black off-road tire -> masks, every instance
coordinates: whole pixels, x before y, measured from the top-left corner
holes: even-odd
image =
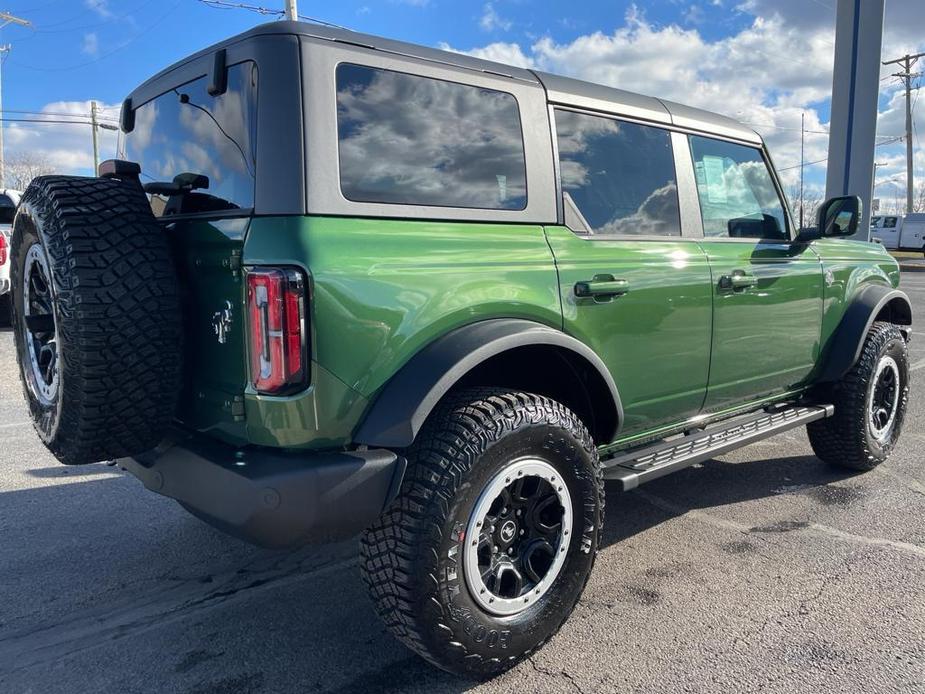
[[[892,451],[900,435],[906,411],[909,389],[909,369],[907,345],[899,328],[891,323],[875,322],[868,332],[859,360],[840,381],[829,388],[823,396],[836,406],[833,417],[810,423],[807,428],[813,451],[822,460],[835,466],[862,471],[870,470],[886,460]],[[893,358],[898,368],[899,378],[899,393],[892,427],[882,441],[875,436],[869,421],[869,404],[871,392],[875,385],[873,381],[880,363],[885,357]]]
[[[361,569],[377,612],[394,635],[413,650],[440,668],[460,675],[482,679],[503,672],[531,654],[555,634],[573,610],[582,593],[595,560],[603,518],[604,495],[602,474],[597,450],[583,422],[565,406],[544,396],[487,388],[468,388],[449,395],[429,418],[412,447],[406,451],[408,466],[399,494],[381,518],[367,530],[361,542]],[[514,460],[537,457],[549,463],[562,475],[573,503],[574,531],[561,568],[545,593],[526,610],[506,617],[489,613],[474,600],[466,581],[462,559],[469,517],[485,486]]]
[[[173,416],[181,385],[182,359],[180,302],[176,272],[163,230],[153,216],[144,193],[133,182],[110,179],[57,176],[36,177],[24,194],[13,224],[12,244],[13,330],[22,381],[34,425],[44,444],[64,464],[82,464],[136,454],[156,446]],[[53,395],[37,388],[28,345],[37,333],[26,331],[23,281],[30,252],[29,268],[44,261],[50,274],[50,291],[57,358],[57,380]],[[42,384],[50,389],[51,376]]]

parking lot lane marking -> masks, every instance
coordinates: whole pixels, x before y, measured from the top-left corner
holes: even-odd
[[[909,367],[910,372],[911,371],[915,371],[925,367],[925,360],[920,360],[914,364]]]
[[[833,527],[816,523],[810,523],[806,530],[815,531],[833,537],[857,544],[895,549],[903,552],[910,553],[925,558],[925,548],[911,543],[883,538],[874,538],[843,531]]]
[[[812,532],[839,539],[856,544],[889,548],[916,555],[925,559],[925,548],[911,543],[883,538],[874,538],[843,531],[833,527],[817,523],[809,523],[803,528],[795,527],[791,532]],[[749,527],[735,522],[720,518],[698,510],[683,508],[655,495],[637,489],[631,492],[655,506],[663,510],[701,522],[720,529],[730,530],[741,534],[752,534]]]

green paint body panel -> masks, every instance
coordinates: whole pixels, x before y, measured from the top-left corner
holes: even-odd
[[[679,238],[648,240],[578,236],[565,227],[547,227],[549,242],[557,262],[565,331],[590,346],[603,360],[610,370],[619,389],[625,412],[623,434],[637,433],[670,422],[686,419],[700,412],[706,393],[710,359],[711,301],[711,272],[706,257],[696,241]],[[625,295],[604,299],[575,297],[574,287],[577,282],[591,280],[599,274],[628,281],[628,291]]]
[[[812,374],[853,295],[869,282],[898,286],[898,266],[880,245],[825,239],[798,250],[788,244],[725,242],[715,240],[581,237],[564,227],[294,216],[167,224],[168,233],[179,260],[187,297],[187,385],[179,417],[186,425],[233,443],[297,449],[349,448],[352,435],[383,385],[424,346],[459,326],[491,318],[521,318],[566,331],[592,348],[612,372],[625,408],[625,423],[615,442],[598,441],[604,452],[677,431],[708,414],[728,414],[793,396],[812,383]],[[310,385],[302,392],[284,397],[259,396],[248,384],[243,268],[252,265],[300,266],[310,279]],[[628,281],[628,293],[610,298],[577,298],[574,284],[601,276]],[[757,286],[733,293],[720,289],[719,278],[739,268],[757,276]],[[224,343],[219,343],[212,324],[228,301],[234,316]]]
[[[327,381],[314,383],[311,391],[282,400],[247,394],[248,433],[265,444],[298,447],[317,447],[346,444],[364,409],[361,403],[369,399],[420,349],[448,331],[469,323],[497,317],[523,318],[557,328],[562,326],[555,266],[541,226],[309,217],[254,218],[244,248],[245,264],[298,265],[311,272],[312,357],[332,378]],[[305,420],[302,434],[291,418],[305,415],[312,410],[327,420],[323,440],[313,432],[314,422]],[[286,415],[275,415],[276,409],[286,409]],[[265,419],[253,421],[252,412]]]
[[[180,400],[179,418],[189,426],[235,443],[245,443],[247,439],[244,423],[244,387],[247,380],[245,329],[243,318],[243,279],[240,261],[246,232],[250,219],[238,218],[212,221],[183,221],[167,224],[166,228],[178,266],[184,299],[184,322],[186,386]],[[219,342],[213,326],[214,315],[229,307],[233,318],[224,343]]]
[[[788,242],[755,242],[726,239],[705,239],[700,242],[707,255],[714,275],[713,296],[713,343],[708,394],[704,407],[707,412],[722,410],[742,402],[788,390],[803,382],[813,369],[819,357],[823,302],[823,267],[812,246],[795,246]],[[720,279],[738,272],[753,276],[756,285],[742,289],[723,289]]]

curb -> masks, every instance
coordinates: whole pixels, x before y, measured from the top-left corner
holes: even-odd
[[[900,263],[899,267],[902,272],[925,272],[925,265],[918,265],[904,264]]]

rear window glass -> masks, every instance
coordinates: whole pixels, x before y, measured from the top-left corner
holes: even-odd
[[[343,63],[336,70],[340,182],[343,195],[352,201],[433,206],[520,210],[525,208],[527,199],[525,158],[520,115],[516,99],[508,93],[408,74]]]
[[[202,175],[208,177],[208,187],[180,195],[149,194],[154,215],[202,213],[252,208],[254,203],[257,72],[254,62],[245,62],[228,67],[227,92],[214,97],[207,94],[208,77],[203,77],[176,88],[136,108],[134,129],[125,136],[123,158],[140,163],[142,170],[142,182],[172,182],[176,176],[184,174]]]

